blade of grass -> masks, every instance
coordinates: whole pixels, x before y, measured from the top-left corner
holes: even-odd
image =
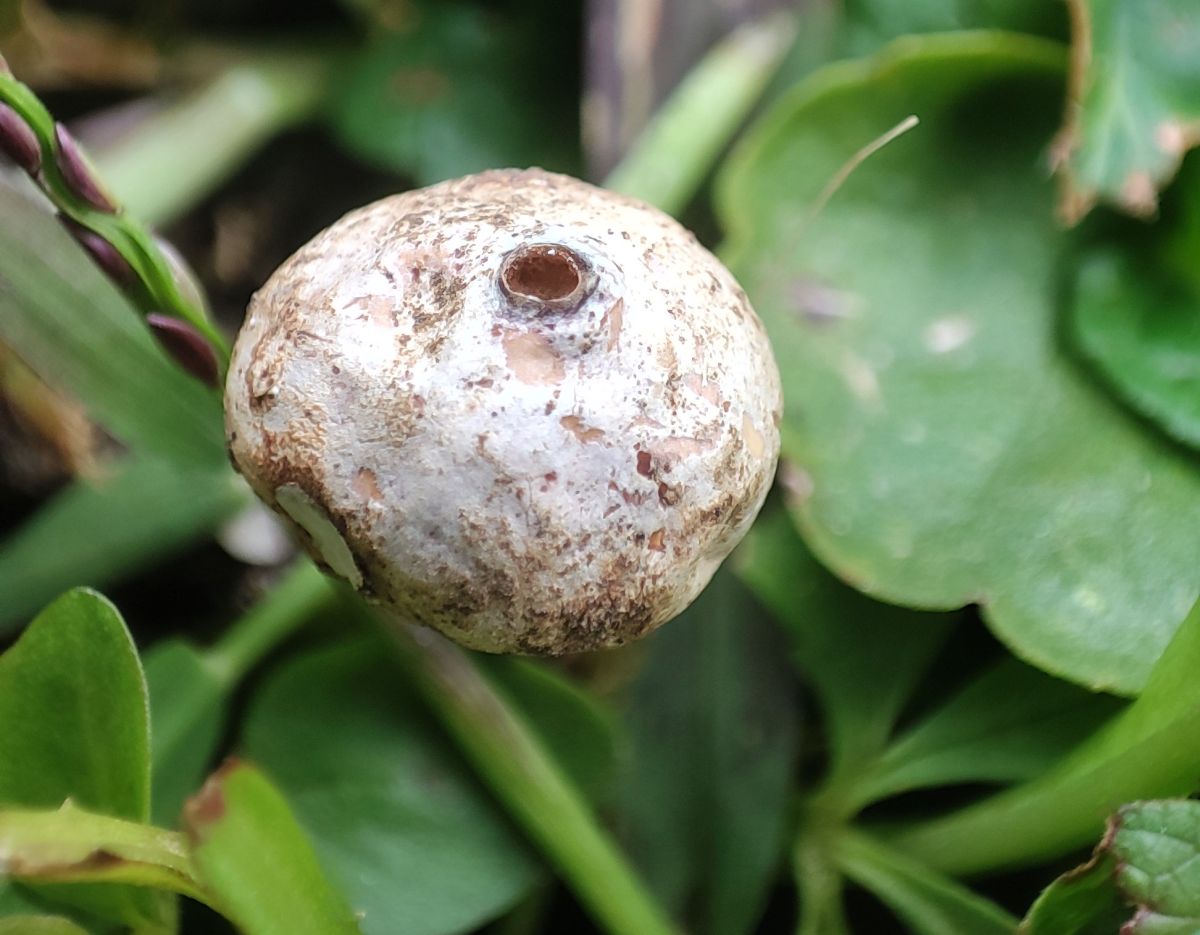
[[[225,464],[224,444],[219,396],[182,372],[157,345],[135,309],[67,233],[44,206],[0,180],[0,326],[0,339],[37,373],[85,404],[90,414],[128,445],[195,467]]]
[[[176,218],[215,188],[271,136],[312,116],[324,102],[333,56],[321,50],[299,49],[253,54],[225,70],[205,86],[141,123],[117,143],[93,153],[93,161],[100,175],[126,208],[148,225],[157,225]]]
[[[648,202],[676,215],[688,205],[723,151],[760,98],[790,46],[797,27],[790,14],[779,13],[742,26],[722,41],[688,74],[604,183],[607,188]]]
[[[0,543],[0,632],[10,629],[59,593],[75,585],[102,586],[162,559],[208,532],[246,503],[250,491],[225,467],[190,468],[165,459],[133,456],[114,466],[108,476],[94,480],[78,479],[46,504],[29,520]]]

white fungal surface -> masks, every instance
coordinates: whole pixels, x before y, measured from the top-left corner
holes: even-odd
[[[261,498],[293,523],[314,558],[402,617],[436,628],[465,646],[500,652],[563,653],[615,645],[638,637],[679,613],[696,597],[757,515],[775,470],[782,399],[778,374],[761,324],[731,274],[682,227],[654,208],[557,174],[510,170],[488,172],[389,198],[345,216],[290,258],[254,298],[235,348],[226,391],[227,432],[233,460]]]

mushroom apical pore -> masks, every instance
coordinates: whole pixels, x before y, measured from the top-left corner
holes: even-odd
[[[385,199],[345,216],[290,258],[255,296],[236,344],[226,390],[227,433],[234,462],[261,498],[290,520],[315,559],[403,618],[433,627],[468,647],[501,652],[564,653],[614,645],[636,638],[676,615],[695,598],[748,528],[763,502],[778,459],[781,397],[779,377],[763,327],[731,275],[687,230],[654,208],[561,175],[513,170],[487,172]]]

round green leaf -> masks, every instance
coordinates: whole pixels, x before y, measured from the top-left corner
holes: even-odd
[[[1200,495],[1200,478],[1191,462],[1136,423],[1092,384],[1058,346],[1055,317],[1061,236],[1052,220],[1050,185],[1039,168],[1059,107],[1063,61],[1059,46],[999,32],[902,39],[867,62],[829,66],[795,91],[750,135],[723,175],[721,206],[733,233],[729,257],[767,324],[786,386],[784,441],[794,508],[809,543],[824,562],[861,590],[894,602],[933,609],[979,602],[992,629],[1021,656],[1039,667],[1098,688],[1135,693],[1200,591],[1200,534],[1192,518]],[[913,113],[921,125],[865,160],[819,210],[827,185],[858,149]]]
[[[1089,248],[1080,261],[1074,283],[1070,322],[1076,343],[1114,390],[1125,400],[1176,439],[1200,447],[1200,274],[1196,260],[1200,246],[1200,173],[1184,171],[1167,204],[1167,216],[1149,231],[1140,223],[1125,238]]]

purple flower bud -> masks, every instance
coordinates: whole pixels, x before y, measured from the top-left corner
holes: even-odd
[[[217,387],[219,367],[216,353],[209,343],[194,326],[185,320],[155,313],[146,316],[147,323],[163,347],[185,371],[210,386]]]
[[[7,63],[3,55],[0,55],[0,75],[13,76],[13,73]]]
[[[26,122],[11,107],[0,103],[0,149],[10,157],[14,163],[31,175],[36,175],[41,165],[41,150],[36,135]]]
[[[114,246],[100,235],[64,215],[60,215],[60,219],[67,230],[85,250],[105,273],[118,285],[123,288],[128,288],[136,282],[137,278],[134,270]]]
[[[60,123],[56,123],[55,130],[58,149],[58,165],[68,185],[77,196],[98,210],[108,213],[117,213],[117,206],[98,181],[78,144],[66,128]]]

